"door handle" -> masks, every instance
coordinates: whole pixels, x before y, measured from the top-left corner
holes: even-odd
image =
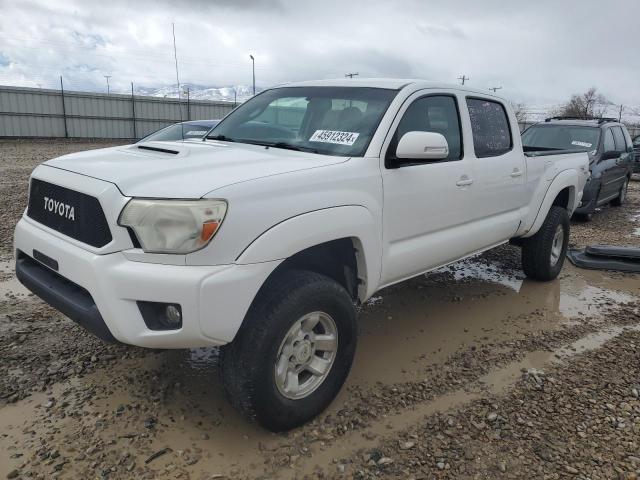
[[[509,175],[513,178],[516,178],[522,176],[522,172],[517,168],[514,168],[513,172]]]
[[[467,186],[473,184],[473,179],[471,179],[466,175],[464,175],[460,177],[460,178],[456,183],[456,185],[461,187],[463,186]]]

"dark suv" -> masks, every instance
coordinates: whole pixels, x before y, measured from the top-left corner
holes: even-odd
[[[626,198],[628,184],[633,170],[634,150],[631,138],[625,126],[614,119],[605,118],[585,119],[566,117],[553,117],[532,126],[523,132],[522,139],[525,150],[584,151],[588,152],[590,164],[591,177],[584,189],[581,203],[574,213],[580,219],[589,220],[597,207],[609,203],[618,206],[623,204]]]

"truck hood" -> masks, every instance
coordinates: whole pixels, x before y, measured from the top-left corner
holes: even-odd
[[[307,169],[317,168],[346,161],[349,157],[336,157],[239,143],[235,144],[212,141],[202,142],[150,142],[88,151],[66,155],[47,161],[45,165],[73,172],[114,183],[124,195],[139,197],[186,198],[199,198],[222,187],[245,181]]]

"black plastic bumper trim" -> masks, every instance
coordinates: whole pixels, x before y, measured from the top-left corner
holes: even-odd
[[[101,339],[111,342],[117,342],[107,326],[89,292],[85,289],[36,261],[23,252],[18,251],[16,262],[16,275],[19,281],[28,289],[54,308],[58,310],[75,322]]]
[[[575,266],[588,269],[615,270],[625,272],[631,272],[640,273],[640,257],[629,256],[629,252],[624,252],[624,255],[620,255],[620,252],[615,250],[607,252],[603,246],[596,250],[596,254],[590,253],[584,249],[569,249],[566,255]],[[603,255],[598,253],[603,251],[609,255]],[[617,255],[610,255],[612,253],[617,253]]]

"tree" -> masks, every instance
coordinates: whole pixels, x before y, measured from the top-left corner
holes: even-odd
[[[569,116],[582,118],[595,117],[601,117],[605,114],[607,106],[611,104],[604,96],[598,93],[596,88],[592,87],[586,92],[582,94],[574,94],[567,103],[562,106],[556,113],[560,116]]]

